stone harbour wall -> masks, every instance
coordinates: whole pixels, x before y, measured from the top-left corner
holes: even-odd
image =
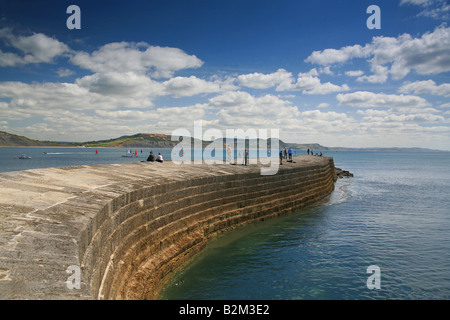
[[[134,163],[115,165],[99,165],[27,170],[0,174],[0,299],[157,299],[161,289],[174,274],[193,259],[213,236],[250,223],[295,211],[329,195],[333,190],[337,176],[332,157],[296,156],[293,162],[284,161],[276,175],[260,175],[260,165],[178,165],[169,161],[162,163]]]

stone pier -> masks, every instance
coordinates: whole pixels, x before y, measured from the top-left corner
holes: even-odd
[[[261,175],[259,165],[178,165],[169,161],[162,163],[134,163],[115,165],[97,165],[27,170],[0,174],[0,299],[157,299],[159,291],[172,275],[199,253],[212,236],[246,224],[295,211],[328,195],[335,189],[336,173],[332,157],[294,156],[294,162],[284,162],[276,175]]]

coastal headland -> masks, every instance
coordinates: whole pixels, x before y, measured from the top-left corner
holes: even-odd
[[[194,258],[212,237],[237,227],[295,211],[329,195],[333,191],[337,175],[332,158],[303,155],[294,157],[293,162],[284,161],[275,175],[260,175],[260,165],[199,164],[191,165],[178,165],[169,161],[162,163],[150,163],[146,162],[37,169],[4,173],[0,174],[0,291],[0,299],[157,299],[161,289],[173,275]]]

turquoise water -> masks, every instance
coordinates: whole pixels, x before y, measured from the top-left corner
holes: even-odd
[[[319,203],[297,213],[263,222],[236,230],[213,240],[194,262],[180,272],[162,292],[162,299],[324,299],[450,299],[450,171],[450,153],[327,152],[335,159],[336,166],[354,172],[354,178],[339,179],[333,194]],[[367,268],[373,264],[380,268],[379,279],[380,289],[369,289],[366,282],[373,273],[367,273]]]

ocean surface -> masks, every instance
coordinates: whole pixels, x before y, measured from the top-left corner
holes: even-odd
[[[348,151],[344,152],[326,152],[334,158],[336,166],[352,172],[355,177],[339,179],[334,192],[323,201],[291,215],[272,219],[233,231],[213,240],[194,262],[184,269],[166,286],[161,295],[161,299],[257,299],[280,300],[304,299],[313,300],[325,299],[348,300],[388,299],[425,300],[450,298],[450,153],[431,153],[367,152]],[[378,271],[373,271],[372,266],[379,267]]]
[[[146,161],[150,151],[154,152],[155,158],[160,152],[164,160],[170,160],[172,148],[153,148],[149,149],[123,148],[95,148],[71,147],[67,148],[61,147],[0,147],[0,172],[17,171],[31,169],[80,165],[111,164]],[[201,158],[206,159],[211,159],[216,156],[214,152],[209,155],[200,149],[192,149],[191,156],[192,160]],[[243,151],[235,150],[234,153],[240,164],[243,160]],[[249,155],[250,159],[258,156],[258,153],[252,151]],[[294,155],[299,154],[305,152],[297,150]],[[223,150],[223,157],[226,158],[226,150]],[[272,156],[278,160],[278,153]],[[267,153],[263,156],[267,157]]]
[[[0,147],[0,172],[15,171],[40,168],[70,166],[79,165],[112,164],[145,161],[149,155],[150,149],[104,148],[91,148],[71,147],[67,148],[55,147]],[[171,149],[151,149],[156,156],[160,151],[164,159],[169,159],[170,155]],[[23,155],[30,159],[19,159]],[[131,152],[134,156],[130,157]]]
[[[161,299],[266,299],[271,300],[314,299],[450,299],[450,152],[398,152],[326,151],[325,155],[334,157],[335,166],[353,172],[354,177],[339,179],[332,194],[318,203],[292,214],[267,220],[229,232],[211,241],[205,250],[163,289]],[[138,158],[124,158],[129,149],[101,148],[0,148],[0,171],[9,171],[58,166],[145,161],[150,149],[137,150]],[[170,149],[153,149],[154,153],[161,152],[165,159],[170,159]],[[32,159],[18,159],[21,154],[27,155]],[[373,273],[372,265],[378,267],[379,272]]]

